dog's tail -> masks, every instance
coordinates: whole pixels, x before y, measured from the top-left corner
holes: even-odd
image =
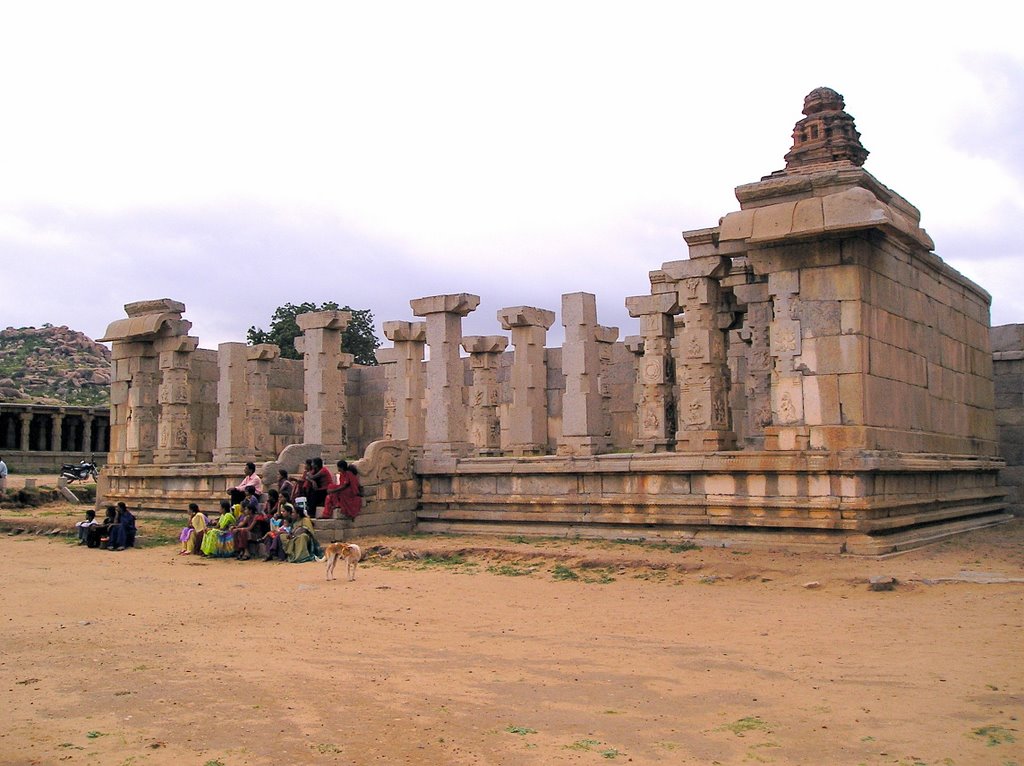
[[[323,557],[318,557],[314,556],[315,561],[320,562],[324,562],[326,559],[326,555]]]

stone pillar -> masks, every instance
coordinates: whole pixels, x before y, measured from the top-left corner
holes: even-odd
[[[707,256],[663,264],[662,271],[676,281],[679,305],[683,312],[683,327],[677,339],[678,352],[676,374],[679,385],[676,443],[676,451],[714,451],[734,449],[736,445],[735,433],[729,427],[728,393],[729,379],[725,334],[718,326],[718,313],[720,301],[720,278],[729,272],[729,260],[719,256]]]
[[[597,342],[599,363],[598,388],[601,399],[600,405],[601,411],[599,431],[607,441],[607,449],[611,449],[613,424],[612,419],[612,388],[610,380],[615,344],[619,335],[619,328],[599,325],[595,329],[595,337]]]
[[[82,443],[82,451],[88,453],[93,452],[92,446],[93,428],[93,424],[95,416],[90,413],[83,414]]]
[[[272,344],[258,344],[247,348],[247,360],[246,369],[247,387],[246,406],[248,430],[247,441],[252,449],[252,456],[246,460],[262,461],[276,459],[278,452],[270,431],[270,415],[271,411],[270,392],[270,371],[271,363],[280,356],[279,346]]]
[[[220,463],[231,463],[246,462],[252,459],[253,446],[249,441],[250,431],[247,426],[248,382],[246,377],[249,346],[240,342],[219,343],[217,357],[219,375],[217,389],[218,415],[216,437],[216,446],[213,452],[213,461]]]
[[[478,455],[499,455],[501,451],[500,419],[498,413],[500,390],[498,379],[498,371],[501,356],[508,344],[508,339],[503,336],[467,336],[462,339],[462,346],[470,355],[470,364],[472,371],[472,379],[470,421],[470,440],[473,444]]]
[[[183,427],[187,436],[191,436],[191,423],[181,415],[188,412],[188,404],[176,401],[182,383],[179,362],[163,354],[173,353],[182,347],[178,336],[186,336],[192,324],[182,319],[185,304],[169,299],[133,302],[124,306],[128,318],[113,322],[100,340],[112,343],[111,423],[113,443],[110,455],[110,463],[151,464],[157,449],[163,449],[162,457],[188,451],[177,447],[178,430]],[[168,398],[165,422],[167,426],[161,435],[160,425],[162,409],[161,396]],[[165,384],[161,372],[163,364],[170,373]],[[185,389],[187,393],[187,370],[182,370],[185,375]],[[193,344],[193,340],[184,342],[186,346]]]
[[[424,457],[431,460],[447,462],[454,458],[468,455],[472,450],[472,445],[468,440],[465,415],[465,381],[464,366],[459,353],[462,319],[479,305],[479,296],[463,293],[425,297],[409,301],[414,315],[426,318],[426,342],[430,349],[430,358],[426,366],[426,417],[424,437]]]
[[[547,450],[547,397],[546,390],[547,378],[544,357],[544,347],[547,330],[555,320],[554,312],[534,307],[521,306],[500,309],[497,316],[504,329],[512,331],[511,341],[515,348],[511,374],[512,382],[512,401],[508,409],[507,439],[508,443],[506,451],[515,456],[544,454]]]
[[[772,425],[765,428],[765,448],[769,450],[803,450],[809,448],[809,430],[804,422],[803,403],[803,373],[796,369],[795,358],[801,354],[801,322],[793,318],[795,306],[800,290],[800,273],[797,269],[770,273],[767,289],[773,304],[773,317],[770,328],[770,351],[772,360],[771,389]]]
[[[602,414],[602,400],[600,386],[601,361],[597,335],[599,327],[597,323],[596,298],[593,294],[580,292],[562,295],[562,323],[565,329],[565,337],[562,349],[562,369],[567,385],[562,400],[562,431],[557,450],[559,455],[593,455],[608,451],[610,444]]]
[[[388,387],[385,405],[386,410],[390,409],[386,430],[390,427],[390,436],[386,438],[407,440],[411,450],[416,454],[424,446],[424,417],[425,383],[423,369],[423,359],[426,340],[427,322],[388,321],[383,324],[384,335],[394,343],[393,356],[394,365],[389,371]]]
[[[639,318],[643,351],[638,374],[640,393],[638,408],[635,447],[644,452],[660,452],[672,450],[675,440],[674,402],[672,396],[672,385],[674,374],[671,346],[673,327],[672,315],[678,310],[677,295],[674,291],[651,295],[628,297],[625,302],[630,316]]]
[[[50,451],[58,452],[62,451],[63,428],[64,414],[63,410],[50,416],[51,417],[52,426],[51,431],[51,436],[49,446]]]
[[[746,346],[744,355],[745,371],[742,380],[746,405],[745,413],[744,442],[756,448],[763,448],[765,439],[765,428],[772,424],[771,383],[772,367],[769,330],[772,320],[772,309],[767,283],[736,285],[733,290],[739,302],[747,306],[742,328],[738,331],[739,337]]]
[[[304,334],[301,342],[305,371],[304,384],[306,405],[304,423],[304,443],[321,445],[324,460],[327,464],[344,456],[347,447],[346,428],[345,374],[343,367],[351,366],[351,356],[341,351],[341,335],[352,315],[346,311],[331,310],[297,315],[297,323]]]
[[[191,409],[192,389],[190,377],[191,356],[198,346],[198,338],[182,334],[161,338],[153,344],[158,354],[158,362],[161,376],[158,391],[158,445],[152,458],[155,463],[168,464],[194,462],[196,455],[196,439],[191,426]],[[190,329],[190,323],[184,322],[189,327],[184,330]]]
[[[19,447],[20,451],[27,452],[30,450],[30,443],[31,423],[33,416],[33,412],[29,410],[19,414],[20,424],[20,432]]]

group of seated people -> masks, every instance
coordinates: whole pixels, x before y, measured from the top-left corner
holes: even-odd
[[[102,521],[97,521],[95,511],[91,510],[86,511],[86,520],[76,523],[79,545],[86,545],[90,548],[99,548],[114,551],[122,551],[129,547],[134,547],[137,531],[135,516],[128,509],[124,502],[119,502],[115,505],[107,505],[105,517]]]
[[[252,462],[246,464],[245,475],[240,484],[229,490],[230,498],[220,501],[220,514],[214,522],[193,503],[189,504],[190,522],[180,533],[181,555],[197,554],[212,557],[234,557],[240,560],[248,560],[262,553],[264,561],[285,560],[295,563],[310,561],[323,554],[314,532],[312,519],[322,505],[319,519],[333,518],[335,511],[352,519],[361,511],[362,494],[356,469],[343,460],[338,462],[338,475],[333,475],[320,458],[307,460],[302,476],[294,482],[285,470],[280,470],[276,488],[271,488],[264,497],[263,483]]]

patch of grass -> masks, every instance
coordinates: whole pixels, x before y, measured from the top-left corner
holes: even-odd
[[[509,725],[504,731],[510,733],[523,736],[538,733],[535,729],[513,725]]]
[[[424,556],[417,560],[422,566],[434,566],[453,567],[466,565],[470,563],[462,554],[443,554],[433,553]]]
[[[1008,743],[1012,743],[1017,741],[1011,731],[1001,726],[992,725],[974,729],[971,733],[974,737],[985,740],[986,746],[992,747]]]
[[[600,741],[591,739],[580,739],[570,745],[566,745],[565,748],[567,749],[583,751],[591,751],[593,748],[602,744]]]
[[[607,571],[596,573],[596,576],[584,576],[583,581],[587,583],[606,584],[614,582],[615,578]]]
[[[537,571],[537,567],[533,566],[529,566],[524,568],[509,564],[503,565],[495,565],[487,568],[488,572],[496,575],[513,577],[522,576],[528,576],[533,574]]]
[[[218,759],[212,759],[214,760],[209,760],[204,763],[203,766],[226,766],[223,762]]]
[[[505,539],[509,542],[517,544],[524,544],[528,542],[528,540],[525,536],[521,535],[515,535],[511,536],[507,536]]]
[[[343,751],[339,747],[333,744],[329,743],[323,743],[316,746],[317,751],[322,754],[335,753],[340,753]]]
[[[106,735],[105,733],[98,731],[90,731],[86,733],[86,737],[90,739],[95,739]]]
[[[561,564],[556,564],[551,571],[553,579],[560,581],[575,581],[580,579],[580,576],[570,568]]]
[[[729,731],[738,736],[744,736],[747,732],[756,731],[770,732],[771,731],[767,723],[758,716],[748,716],[729,724],[725,724],[717,728],[716,731]]]
[[[715,584],[719,578],[713,575],[705,575],[700,577],[699,582],[700,584],[709,585]]]
[[[66,742],[58,745],[59,748],[69,749],[84,750],[84,748],[75,744]]]
[[[598,751],[601,756],[606,759],[613,759],[617,757],[620,753],[617,749],[613,748],[609,748],[604,750]]]

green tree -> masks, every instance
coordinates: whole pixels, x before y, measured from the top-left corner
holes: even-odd
[[[301,334],[296,318],[300,314],[309,312],[333,310],[343,310],[351,313],[351,318],[346,328],[342,333],[342,347],[345,352],[353,354],[356,363],[363,365],[376,365],[375,351],[381,344],[374,331],[374,316],[369,309],[352,309],[348,306],[340,307],[336,302],[325,302],[320,305],[310,302],[306,302],[296,305],[288,303],[275,309],[271,319],[269,332],[251,325],[247,333],[247,341],[251,344],[270,343],[280,346],[282,357],[296,359],[302,358],[294,346],[294,339]]]

